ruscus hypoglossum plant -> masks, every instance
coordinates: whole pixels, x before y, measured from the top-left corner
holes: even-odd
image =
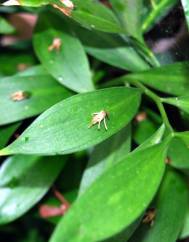
[[[189,63],[188,38],[189,16],[189,0],[163,0],[17,0],[1,1],[0,12],[0,171],[0,241],[19,242],[127,242],[174,242],[189,238]]]

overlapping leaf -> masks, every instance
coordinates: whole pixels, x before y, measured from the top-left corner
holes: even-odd
[[[137,111],[140,101],[140,90],[129,88],[121,88],[112,88],[76,95],[61,102],[49,109],[36,119],[33,123],[17,140],[4,150],[1,154],[11,154],[15,153],[30,154],[61,154],[72,153],[84,149],[101,142],[120,130],[122,128],[130,121]],[[108,130],[106,131],[102,124],[101,130],[97,130],[96,126],[89,128],[92,117],[92,113],[100,112],[101,110],[105,110],[109,113]]]
[[[189,86],[189,62],[183,62],[181,63],[176,63],[168,65],[163,66],[158,68],[154,68],[147,71],[130,74],[121,78],[122,81],[132,80],[135,81],[140,81],[149,86],[158,90],[171,94],[177,95],[181,95],[188,94]]]
[[[0,168],[0,198],[1,196],[0,205],[0,224],[4,224],[14,220],[24,214],[40,200],[48,190],[55,180],[63,167],[66,159],[58,156],[54,157],[47,157],[25,156],[21,155],[11,157],[4,161],[4,162]]]
[[[7,78],[0,79],[0,125],[6,124],[25,119],[26,118],[34,116],[44,111],[54,104],[61,100],[70,96],[71,94],[70,92],[59,84],[52,78],[48,75],[40,75],[24,76],[15,76]],[[13,96],[19,92],[27,93],[26,97],[19,101],[14,100]]]
[[[109,169],[93,183],[90,187],[75,203],[67,214],[58,225],[50,241],[52,242],[63,241],[71,242],[88,241],[98,241],[106,238],[120,231],[125,227],[129,225],[141,214],[151,201],[161,181],[165,166],[164,162],[166,146],[164,145],[157,145],[152,147],[139,151],[129,155],[124,159]]]
[[[171,242],[176,241],[178,237],[182,227],[184,221],[185,215],[187,208],[188,194],[188,190],[185,182],[182,177],[173,171],[169,171],[166,176],[162,184],[159,192],[157,197],[152,205],[155,210],[154,224],[149,228],[150,225],[141,225],[131,240],[128,241],[133,242],[159,242],[161,237],[161,241]]]
[[[52,15],[47,12],[40,16],[34,36],[34,47],[37,54],[42,64],[50,74],[54,77],[61,83],[67,87],[77,92],[81,92],[90,91],[94,89],[92,81],[91,74],[89,68],[89,64],[83,48],[79,40],[72,34],[70,29],[65,20],[63,25],[60,17],[58,20],[56,15]],[[61,45],[57,48],[49,50],[49,46],[53,46],[53,42],[57,38]]]

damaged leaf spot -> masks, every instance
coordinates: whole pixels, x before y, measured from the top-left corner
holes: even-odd
[[[61,39],[59,38],[54,38],[52,43],[48,48],[49,51],[51,51],[55,50],[60,51],[60,50],[62,43]]]
[[[26,99],[30,97],[30,93],[26,91],[17,91],[13,93],[12,92],[11,97],[10,95],[11,100],[16,101],[21,101]]]

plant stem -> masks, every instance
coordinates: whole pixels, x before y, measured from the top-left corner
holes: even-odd
[[[144,93],[152,99],[156,104],[162,117],[163,121],[166,126],[170,131],[172,133],[174,133],[173,129],[170,123],[165,110],[160,97],[157,95],[152,91],[145,86],[139,82],[138,81],[128,80],[129,82],[130,83],[141,89]]]

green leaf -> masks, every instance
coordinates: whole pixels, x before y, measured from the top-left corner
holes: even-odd
[[[107,32],[111,32],[115,33],[124,32],[115,16],[112,11],[97,1],[89,0],[81,1],[83,0],[72,0],[71,2],[73,3],[74,7],[69,9],[68,6],[66,9],[66,3],[63,3],[63,1],[55,0],[10,0],[3,4],[10,6],[8,5],[21,5],[33,7],[40,7],[40,6],[49,4],[55,7],[56,4],[57,8],[64,13],[66,12],[61,10],[66,10],[68,16],[69,16],[86,28],[99,30]]]
[[[14,133],[17,129],[19,127],[20,123],[17,123],[13,124],[1,127],[0,130],[0,147],[1,149],[6,145],[10,138]]]
[[[68,242],[91,241],[98,241],[109,237],[120,231],[132,223],[146,208],[152,199],[159,185],[163,175],[165,166],[164,160],[166,147],[163,145],[157,145],[138,152],[132,153],[109,169],[98,178],[80,198],[76,201],[68,212],[58,225],[50,241],[55,242],[64,240]]]
[[[34,45],[35,51],[40,60],[42,64],[51,75],[61,83],[67,87],[77,92],[83,92],[90,91],[94,89],[92,81],[91,74],[88,61],[83,48],[80,42],[71,32],[67,23],[60,18],[59,19],[57,15],[53,15],[48,12],[44,12],[46,13],[41,14],[39,18],[34,36]],[[57,37],[60,41],[60,50],[55,49],[49,50],[53,43],[53,42]]]
[[[81,27],[75,26],[77,25],[72,24],[72,28],[81,41],[84,46],[88,54],[102,61],[111,65],[125,70],[134,71],[140,71],[144,70],[149,69],[149,65],[145,62],[133,47],[127,42],[123,40],[120,36],[113,34],[104,33],[97,31],[90,31]]]
[[[189,62],[184,62],[180,63],[176,63],[156,68],[151,69],[147,71],[140,72],[127,75],[120,78],[119,80],[125,81],[129,80],[134,81],[140,81],[149,86],[163,92],[170,93],[168,94],[181,95],[188,94],[189,84],[189,78],[188,80],[189,72]]]
[[[188,237],[189,235],[189,207],[186,212],[185,221],[184,220],[184,225],[180,234],[180,239],[184,239]]]
[[[165,132],[165,126],[163,123],[158,130],[150,137],[144,141],[141,145],[136,148],[135,151],[138,150],[136,151],[143,149],[145,149],[156,144],[159,144],[162,140],[163,136]]]
[[[154,203],[152,203],[153,208],[155,208],[156,213],[156,217],[155,217],[153,226],[149,227],[151,225],[146,225],[144,224],[140,226],[133,237],[129,242],[159,242],[161,237],[161,241],[171,242],[176,241],[178,237],[182,227],[187,209],[188,195],[188,190],[185,182],[182,177],[173,171],[168,171],[164,179],[157,196]]]
[[[9,22],[0,16],[0,34],[13,34],[15,31],[14,27],[10,24],[9,23]]]
[[[113,136],[106,140],[102,143],[95,147],[95,148],[90,157],[90,159],[87,167],[84,173],[81,181],[79,195],[83,194],[85,191],[98,177],[112,166],[113,166],[118,162],[122,160],[130,151],[131,145],[131,141],[130,126],[128,126],[123,129],[117,133]]]
[[[1,53],[0,58],[0,75],[5,76],[10,76],[15,74],[18,73],[23,73],[21,72],[22,71],[18,72],[20,67],[20,66],[24,66],[27,68],[33,65],[34,65],[35,61],[34,57],[30,52],[26,52],[26,50],[23,54],[21,51],[13,51],[13,50],[10,52],[6,51],[6,55],[5,53]]]
[[[176,139],[177,138],[181,138],[179,139],[183,140],[183,142],[187,145],[185,146],[189,147],[189,131],[183,131],[185,132],[180,132],[175,134]]]
[[[0,203],[0,224],[8,223],[16,219],[25,213],[39,201],[44,195],[48,190],[55,180],[63,167],[65,163],[65,158],[59,157],[45,157],[25,156],[22,155],[18,156],[14,156],[7,159],[2,165],[0,169],[0,194],[1,198]]]
[[[48,73],[44,68],[42,65],[35,65],[37,66],[33,66],[29,68],[28,68],[25,70],[21,72],[16,73],[15,76],[29,76],[44,75],[48,75]]]
[[[187,0],[181,0],[182,5],[184,10],[186,21],[186,22],[189,29],[189,1]]]
[[[125,29],[128,35],[130,35],[140,40],[142,40],[141,21],[141,17],[143,2],[143,0],[110,0],[110,1],[112,4],[113,8]]]
[[[185,95],[187,96],[183,96],[174,98],[162,98],[162,101],[169,104],[173,105],[186,112],[187,113],[189,113],[189,95]]]
[[[178,169],[185,170],[189,170],[189,163],[188,159],[189,155],[189,150],[187,146],[182,140],[178,138],[174,138],[170,143],[168,151],[168,156],[170,160],[170,165]]]
[[[155,24],[165,16],[178,2],[178,0],[151,0],[151,10],[146,17],[143,22],[142,29],[145,32],[152,28],[154,25]]]
[[[25,119],[26,118],[34,116],[41,113],[54,104],[63,99],[71,95],[71,93],[59,84],[52,78],[48,75],[42,75],[24,76],[14,76],[7,78],[0,79],[0,125],[6,124]],[[18,101],[14,101],[13,95],[20,91],[26,94],[26,98],[22,100]],[[54,98],[48,98],[53,97]]]
[[[97,1],[88,0],[82,1],[84,0],[73,0],[75,7],[71,14],[71,16],[74,20],[78,22],[83,26],[90,29],[98,30],[106,32],[115,33],[123,33],[124,31],[119,22],[111,10],[106,7]]]
[[[64,21],[56,15],[52,15],[48,12],[44,12],[46,13],[41,14],[39,18],[34,36],[34,44],[35,50],[39,58],[43,65],[49,73],[55,77],[58,81],[67,87],[77,92],[82,92],[89,91],[94,89],[92,82],[88,61],[82,46],[78,39],[72,34],[66,22]],[[60,38],[61,42],[60,50],[56,50],[56,49],[49,51],[49,46],[51,46],[55,38]]]
[[[126,125],[127,125],[136,113],[140,102],[140,93],[137,89],[117,87],[119,88],[112,88],[76,95],[61,102],[49,109],[36,119],[28,129],[13,143],[0,153],[5,154],[21,153],[26,154],[66,154],[85,149],[101,142],[117,132]],[[96,126],[89,128],[92,118],[91,113],[101,112],[99,111],[104,110],[109,113],[109,119],[107,122],[108,130],[106,131],[103,125],[99,131]]]

